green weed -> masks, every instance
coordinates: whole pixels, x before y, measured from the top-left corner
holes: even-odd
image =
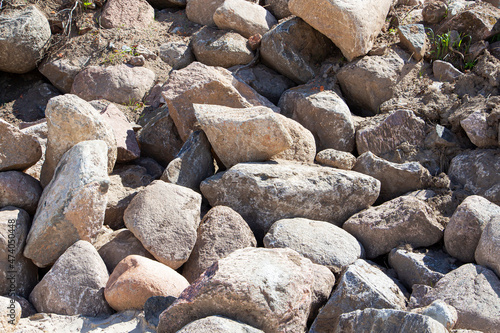
[[[468,53],[472,42],[472,37],[467,34],[448,32],[439,35],[435,35],[432,29],[428,29],[427,34],[431,43],[431,48],[430,55],[433,60],[441,60],[449,62],[459,69],[464,71],[466,64],[465,57]]]

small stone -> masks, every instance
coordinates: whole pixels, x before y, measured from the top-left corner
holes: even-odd
[[[422,13],[425,22],[430,24],[434,24],[438,23],[444,19],[447,15],[448,11],[448,7],[446,3],[441,1],[432,1],[425,4]]]
[[[316,161],[320,164],[336,168],[347,170],[351,170],[354,166],[356,162],[356,157],[348,152],[340,151],[333,149],[326,149],[319,152],[316,156]]]
[[[436,300],[426,307],[414,309],[410,312],[417,313],[423,315],[428,316],[441,323],[446,329],[451,330],[455,325],[458,319],[457,311],[454,307],[447,304],[441,300]]]
[[[434,60],[433,63],[433,71],[434,77],[441,81],[448,82],[452,82],[458,79],[464,75],[464,74],[454,67],[451,63],[444,61],[438,60]]]
[[[187,44],[183,42],[170,41],[160,46],[160,58],[174,69],[180,69],[185,67],[192,63],[195,59],[192,49],[191,44]]]
[[[402,44],[411,52],[413,57],[418,61],[422,60],[423,56],[424,56],[428,46],[427,41],[427,36],[424,25],[420,24],[410,24],[408,25],[400,25],[398,28],[399,32],[399,36]]]
[[[131,57],[128,61],[128,65],[129,64],[133,66],[144,66],[145,62],[145,60],[144,56],[140,55],[141,56],[135,56]]]

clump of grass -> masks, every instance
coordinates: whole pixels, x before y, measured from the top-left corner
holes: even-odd
[[[466,61],[466,56],[468,55],[472,40],[472,38],[469,34],[458,33],[454,31],[449,31],[440,35],[436,35],[432,29],[428,29],[427,34],[431,43],[431,51],[429,52],[430,56],[433,60],[441,60],[449,62],[462,71],[466,69],[470,69],[475,65],[475,61]]]

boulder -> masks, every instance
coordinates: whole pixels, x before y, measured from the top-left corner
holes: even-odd
[[[465,74],[461,72],[450,63],[445,61],[439,60],[434,60],[432,70],[433,68],[433,73],[434,77],[440,81],[449,82],[453,82]]]
[[[427,35],[425,28],[423,24],[409,24],[407,25],[399,25],[398,29],[400,41],[408,51],[412,54],[413,58],[418,61],[422,60],[428,48]]]
[[[357,238],[363,245],[366,251],[367,258],[373,258],[390,252],[392,248],[396,247],[403,244],[409,244],[414,247],[429,246],[435,244],[442,238],[444,228],[437,220],[431,207],[423,201],[411,196],[402,196],[389,201],[377,207],[372,207],[354,215],[344,223],[343,228]]]
[[[105,142],[106,146],[107,156],[106,160],[108,173],[112,172],[117,156],[116,140],[113,131],[107,123],[91,105],[75,95],[68,94],[55,97],[50,100],[46,108],[48,131],[48,137],[46,154],[46,158],[42,168],[40,181],[42,186],[46,187],[52,178],[57,165],[64,154],[71,148],[80,142],[88,140],[101,140]]]
[[[125,211],[124,216],[125,225],[141,242],[148,251],[160,262],[174,269],[178,268],[187,261],[196,241],[196,233],[200,220],[201,195],[188,188],[158,180],[153,182],[138,193],[133,199]]]
[[[483,231],[479,240],[478,245],[475,252],[475,256],[476,262],[480,265],[486,266],[492,270],[500,277],[500,254],[498,250],[500,246],[500,214],[497,214],[485,227]]]
[[[195,60],[191,44],[188,44],[184,42],[168,41],[170,42],[165,43],[160,46],[159,53],[160,58],[174,69],[179,69],[183,68],[187,66]]]
[[[8,206],[14,206],[23,209],[34,216],[38,202],[42,193],[42,189],[39,182],[32,177],[22,172],[16,171],[9,171],[5,172],[0,172],[0,208]]]
[[[108,0],[102,11],[99,21],[104,28],[145,28],[154,22],[154,8],[145,0],[139,0],[131,2],[124,0]]]
[[[448,253],[452,256],[466,263],[474,261],[476,249],[484,229],[496,216],[500,215],[500,207],[484,198],[476,195],[472,195],[467,197],[457,208],[451,217],[444,233],[444,244]]]
[[[463,128],[471,142],[479,148],[494,148],[499,145],[498,134],[498,130],[491,125],[491,121],[488,121],[489,115],[486,113],[478,110],[472,113],[465,118],[460,121],[461,128]]]
[[[186,13],[188,20],[192,21],[201,25],[216,26],[213,18],[215,11],[223,4],[225,0],[211,0],[209,3],[205,0],[188,0],[186,6]],[[246,0],[255,3],[259,2],[256,0]]]
[[[190,322],[212,315],[218,315],[243,322],[269,333],[289,331],[294,332],[305,332],[308,317],[328,296],[334,284],[334,276],[327,268],[314,264],[291,249],[276,249],[246,248],[235,251],[209,268],[200,278],[183,291],[179,298],[165,311],[161,314],[158,329],[158,333],[176,332]]]
[[[36,163],[42,157],[42,150],[38,141],[30,135],[24,133],[17,128],[0,118],[0,171],[17,170],[21,171],[28,168]]]
[[[258,240],[262,238],[274,222],[280,219],[294,217],[300,217],[329,222],[340,226],[347,218],[374,203],[379,194],[380,182],[373,178],[354,172],[311,165],[280,162],[268,162],[264,163],[241,163],[202,182],[200,187],[203,194],[212,206],[221,205],[229,206],[242,215],[254,232]]]
[[[105,99],[111,102],[122,104],[129,104],[141,101],[147,92],[153,87],[155,80],[155,73],[149,69],[144,67],[131,67],[124,64],[105,67],[99,66],[91,66],[87,67],[75,76],[71,90],[71,93],[76,95],[85,100],[89,101],[99,99]]]
[[[33,220],[24,251],[24,255],[32,260],[38,267],[45,267],[55,262],[59,256],[78,240],[92,241],[103,224],[109,184],[109,178],[107,174],[107,147],[105,142],[100,140],[80,142],[70,149],[62,156],[52,180],[45,189],[40,199],[38,208]]]
[[[299,18],[292,18],[278,24],[264,35],[261,42],[260,54],[264,63],[295,82],[300,84],[308,81],[318,74],[320,68],[318,64],[322,63],[330,54],[333,50],[333,46],[327,38]]]
[[[87,56],[73,56],[69,58],[67,57],[60,58],[55,56],[48,56],[39,66],[39,71],[59,90],[64,93],[70,93],[75,78],[78,73],[83,70],[88,60]]]
[[[183,267],[183,276],[190,282],[194,281],[209,267],[214,263],[238,249],[249,247],[256,247],[257,243],[254,235],[246,222],[239,214],[229,207],[221,206],[216,206],[209,211],[203,218],[198,229],[196,244],[188,260]]]
[[[49,271],[35,287],[30,296],[29,300],[39,312],[47,312],[68,315],[76,315],[99,316],[109,315],[113,312],[104,299],[104,288],[109,278],[107,270],[105,265],[94,247],[88,242],[82,240],[75,243],[71,246],[62,254]]]
[[[0,71],[20,74],[28,72],[36,68],[37,63],[44,57],[45,51],[49,45],[51,34],[49,23],[43,13],[38,10],[36,6],[22,6],[18,9],[9,10],[3,9],[0,21]]]
[[[271,157],[271,160],[284,160],[309,163],[314,163],[314,159],[316,152],[316,146],[313,134],[299,123],[288,117],[276,113],[275,116],[278,117],[292,139],[292,143],[291,147]]]
[[[132,309],[143,309],[145,302],[149,297],[158,296],[171,296],[178,297],[182,291],[189,286],[188,281],[181,275],[171,268],[156,261],[137,255],[129,255],[118,264],[110,276],[105,288],[104,293],[106,300],[112,308],[118,311],[122,311]]]
[[[439,1],[432,1],[426,3],[423,8],[422,13],[424,21],[429,24],[435,24],[440,22],[447,16],[448,12],[448,7],[446,3]]]
[[[45,155],[47,144],[47,138],[48,128],[46,118],[38,121],[34,124],[28,127],[20,129],[23,133],[28,134],[34,137],[39,143],[42,151],[42,155],[38,162],[23,172],[33,177],[38,180],[40,180],[41,170],[45,161]]]
[[[267,9],[278,19],[281,19],[292,15],[289,9],[288,4],[289,0],[265,0],[265,4]]]
[[[243,323],[233,320],[219,316],[210,316],[205,318],[199,319],[192,322],[180,329],[177,333],[203,333],[208,332],[231,333],[264,333],[264,331],[258,329]]]
[[[356,157],[350,153],[333,149],[326,149],[319,152],[316,156],[316,162],[323,165],[346,170],[351,170],[354,166],[356,162]]]
[[[5,332],[13,332],[16,326],[21,318],[21,312],[22,310],[20,304],[12,298],[8,297],[0,296],[0,329]]]
[[[412,313],[417,313],[426,316],[430,317],[439,322],[448,330],[451,330],[455,325],[458,319],[458,315],[455,308],[447,304],[441,300],[437,300],[428,305],[428,306],[411,310]]]
[[[364,256],[364,250],[361,244],[351,235],[344,230],[330,223],[321,221],[317,221],[301,218],[295,218],[291,219],[284,219],[276,221],[265,236],[263,241],[266,248],[290,248],[309,259],[314,263],[328,267],[334,273],[340,273],[342,269],[353,263],[358,259]]]
[[[289,8],[291,13],[300,17],[314,28],[331,39],[342,52],[349,62],[357,57],[367,54],[372,48],[374,40],[380,32],[385,22],[386,17],[393,2],[392,0],[383,0],[368,4],[361,0],[342,1],[340,0],[330,0],[326,1],[320,0],[313,1],[299,0],[289,0]]]
[[[310,329],[310,333],[332,332],[332,328],[336,327],[340,316],[344,313],[348,313],[357,310],[362,310],[367,308],[404,310],[406,307],[406,299],[403,292],[397,284],[376,265],[370,262],[359,259],[343,272],[338,285],[326,304],[320,311]]]

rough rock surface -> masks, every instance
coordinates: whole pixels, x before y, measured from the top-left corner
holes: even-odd
[[[0,208],[8,206],[14,206],[23,209],[34,216],[37,206],[37,205],[42,193],[42,189],[38,181],[32,177],[22,172],[16,171],[8,171],[4,172],[0,172]]]
[[[356,157],[350,153],[333,149],[326,149],[319,152],[318,153],[315,158],[318,163],[323,165],[346,170],[351,170],[354,166],[356,162]]]
[[[47,57],[39,66],[39,71],[59,90],[64,93],[70,93],[75,77],[84,67],[87,59],[84,55],[79,57],[64,58],[52,57]]]
[[[492,270],[500,277],[500,254],[498,250],[500,246],[500,214],[497,214],[485,227],[482,233],[475,252],[475,258],[477,263],[484,266],[488,267]]]
[[[327,268],[314,264],[291,249],[278,249],[246,248],[234,252],[209,268],[202,277],[185,290],[175,302],[161,314],[158,333],[175,332],[192,321],[212,315],[220,315],[234,320],[238,320],[269,333],[288,331],[305,331],[308,316],[328,297],[334,283],[334,276]]]
[[[42,151],[39,142],[32,136],[24,133],[12,125],[0,118],[0,171],[17,170],[21,171],[28,168],[36,163],[42,157]]]
[[[430,317],[441,323],[446,329],[451,330],[455,325],[458,319],[458,315],[455,308],[447,304],[441,300],[437,300],[428,305],[428,306],[411,310],[412,313],[416,313]]]
[[[425,30],[425,26],[422,24],[409,24],[407,25],[400,25],[398,28],[399,35],[401,42],[410,52],[415,60],[420,61],[426,53],[428,45],[427,42],[427,34]]]
[[[276,114],[276,115],[287,130],[292,139],[292,143],[291,147],[271,157],[272,160],[279,160],[279,159],[298,162],[313,163],[316,152],[316,146],[314,137],[311,132],[296,121],[280,114]]]
[[[19,303],[13,299],[8,297],[0,296],[0,308],[1,306],[0,315],[0,328],[5,332],[13,332],[13,331],[21,318],[21,314],[22,310]]]
[[[177,332],[180,333],[203,333],[208,332],[231,333],[264,333],[264,331],[255,328],[246,324],[219,316],[210,316],[205,318],[196,320],[185,326]]]
[[[489,115],[484,112],[478,110],[472,113],[467,117],[461,120],[460,124],[473,144],[480,148],[494,148],[498,146],[498,133],[494,127],[490,125],[488,121]]]
[[[160,58],[168,64],[174,69],[179,69],[183,68],[187,66],[195,60],[191,45],[184,42],[169,42],[161,45],[159,50],[159,54]]]
[[[274,16],[278,19],[281,19],[292,15],[290,11],[288,6],[289,0],[265,0],[265,4],[267,9],[272,12]]]
[[[131,2],[126,0],[108,0],[102,11],[100,18],[100,23],[105,28],[132,27],[146,27],[154,21],[154,8],[145,0],[139,0]]]
[[[224,0],[215,0],[208,2],[205,0],[191,0],[187,1],[186,8],[186,14],[189,20],[199,24],[204,25],[215,26],[215,22],[213,20],[213,16],[217,8],[223,4]]]
[[[45,159],[45,155],[47,143],[47,137],[48,129],[46,119],[44,119],[45,121],[42,120],[41,122],[29,127],[21,129],[23,133],[31,135],[39,142],[42,150],[42,155],[38,162],[23,172],[33,177],[38,180],[40,179],[41,170]]]

